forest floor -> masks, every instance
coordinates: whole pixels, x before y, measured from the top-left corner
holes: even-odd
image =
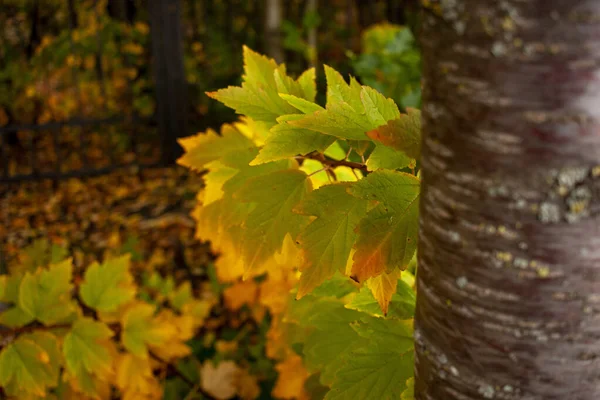
[[[132,258],[142,270],[154,269],[190,275],[203,275],[202,270],[212,258],[208,245],[194,239],[195,224],[189,214],[194,206],[196,193],[202,188],[202,180],[199,174],[191,173],[183,167],[174,166],[167,168],[144,169],[140,171],[123,169],[98,177],[62,180],[55,188],[50,181],[4,185],[0,191],[0,244],[5,266],[18,262],[20,250],[38,239],[46,239],[51,243],[68,248],[76,267],[83,268],[95,260],[101,260],[109,254],[131,252]]]

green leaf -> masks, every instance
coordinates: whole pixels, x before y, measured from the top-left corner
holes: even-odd
[[[324,67],[326,76],[327,86],[327,108],[336,103],[347,103],[355,113],[364,113],[364,107],[361,98],[361,86],[353,79],[351,79],[351,84],[346,83],[341,74],[334,69],[326,65]]]
[[[415,292],[403,281],[399,279],[396,291],[392,296],[388,309],[387,318],[408,319],[414,317],[415,303]],[[344,307],[377,316],[384,316],[380,306],[371,291],[367,286],[363,286],[360,290]]]
[[[258,156],[252,161],[251,165],[256,165],[271,161],[279,160],[299,155],[304,155],[314,151],[322,152],[327,148],[335,141],[334,137],[310,130],[296,127],[285,122],[273,127],[265,143]]]
[[[366,164],[369,171],[374,171],[380,169],[386,169],[390,170],[406,168],[414,164],[414,160],[409,157],[403,152],[399,151],[381,144],[376,144],[375,148],[369,157]]]
[[[326,110],[320,111],[307,115],[301,119],[288,122],[291,124],[298,127],[312,130],[344,139],[367,140],[366,132],[370,131],[375,127],[368,119],[364,113],[358,113],[352,106],[345,102],[328,104]]]
[[[394,171],[380,170],[372,173],[352,186],[349,190],[351,194],[360,198],[379,202],[358,225],[358,238],[354,247],[356,251],[353,258],[352,274],[361,282],[370,277],[374,277],[385,271],[389,272],[396,268],[405,269],[412,258],[417,246],[420,181],[412,175]]]
[[[373,346],[378,346],[382,349],[387,349],[391,352],[400,353],[405,353],[413,350],[414,346],[413,333],[413,320],[386,319],[375,317],[363,317],[362,319],[351,324],[352,327],[360,336],[370,340],[369,349]]]
[[[250,148],[255,147],[251,140],[246,137],[231,125],[226,124],[221,127],[221,135],[210,129],[203,133],[190,137],[179,139],[179,142],[184,149],[186,153],[178,160],[178,164],[191,168],[193,170],[203,170],[207,164],[220,158],[229,153],[241,151]]]
[[[36,319],[25,311],[18,307],[12,307],[0,313],[0,325],[2,325],[13,328],[18,327],[22,327],[32,322]]]
[[[49,353],[43,348],[44,344],[50,344],[45,341],[42,345],[34,342],[31,337],[21,337],[4,347],[0,353],[0,386],[7,388],[12,392],[21,396],[45,396],[47,388],[57,386],[57,371],[53,369]]]
[[[57,264],[51,265],[48,270],[39,270],[34,274],[26,273],[20,284],[18,307],[33,318],[47,325],[65,321],[76,310],[71,300],[71,294],[72,264],[70,259]]]
[[[363,85],[360,95],[366,114],[369,120],[374,126],[378,126],[386,124],[389,121],[400,117],[400,113],[397,106],[393,100],[385,97],[381,93],[374,89]]]
[[[38,267],[46,267],[50,264],[58,263],[64,260],[68,255],[68,251],[65,247],[61,247],[50,243],[46,238],[36,240],[30,245],[24,248],[21,254],[22,256],[22,263],[17,266],[16,270],[22,272],[35,272]]]
[[[407,380],[406,384],[407,388],[403,391],[401,396],[401,400],[414,400],[414,378],[411,378]]]
[[[233,109],[239,114],[243,114],[257,121],[269,122],[274,124],[278,116],[293,113],[295,109],[279,96],[279,91],[299,96],[305,93],[305,89],[300,82],[294,81],[286,75],[285,65],[278,66],[273,60],[256,53],[244,45],[244,71],[242,87],[230,87],[206,94]]]
[[[169,293],[168,292],[168,297],[171,304],[174,309],[180,311],[185,304],[193,298],[191,283],[188,281],[186,281],[177,287],[177,289]]]
[[[367,201],[349,195],[347,191],[351,184],[343,183],[324,186],[308,195],[305,199],[295,210],[301,214],[318,217],[298,236],[297,241],[304,254],[304,263],[301,267],[302,274],[300,280],[297,298],[300,298],[334,275],[336,271],[344,271],[353,245],[356,239],[355,227],[358,223],[367,213]]]
[[[21,339],[30,340],[42,348],[48,356],[47,358],[44,357],[42,361],[50,366],[50,369],[53,382],[58,382],[62,363],[61,357],[61,353],[58,338],[49,332],[37,331],[28,334],[24,334],[20,337]]]
[[[305,173],[298,170],[290,169],[275,172],[248,180],[241,190],[234,195],[238,201],[256,203],[255,207],[244,222],[244,229],[241,250],[248,271],[265,261],[281,248],[286,234],[290,233],[295,238],[299,232],[308,222],[308,218],[294,213],[292,209],[311,191],[311,184]]]
[[[98,311],[109,312],[116,311],[118,307],[132,300],[135,296],[136,290],[133,278],[129,272],[130,262],[130,255],[126,254],[117,258],[109,259],[100,265],[96,262],[89,266],[85,273],[83,282],[80,288],[80,296],[84,303],[89,307]]]
[[[324,110],[324,108],[319,105],[315,103],[302,98],[287,94],[279,93],[280,97],[287,101],[291,105],[301,111],[305,114],[310,114],[314,112]]]
[[[176,327],[164,325],[159,325],[152,319],[155,309],[153,306],[145,303],[139,303],[127,310],[123,316],[122,321],[122,330],[121,339],[124,347],[135,356],[142,358],[148,358],[148,346],[159,346],[164,345],[167,339],[172,336],[172,330]]]
[[[112,365],[113,361],[109,347],[109,340],[112,336],[112,332],[106,324],[89,318],[85,317],[78,320],[74,323],[70,332],[65,336],[63,346],[63,353],[68,371],[77,379],[78,383],[82,390],[88,394],[93,394],[95,390],[93,375],[106,379],[112,372]]]
[[[378,127],[372,131],[368,132],[367,135],[374,140],[376,140],[398,151],[402,151],[409,157],[417,160],[420,158],[421,140],[421,115],[419,110],[415,109],[409,108],[406,114],[402,114],[399,118],[391,120],[386,124]]]
[[[365,400],[369,399],[388,400],[399,399],[406,387],[406,380],[413,376],[414,355],[412,351],[400,354],[379,349],[378,351],[361,350],[353,353],[348,359],[346,364],[337,372],[335,381],[324,400]]]
[[[316,328],[307,338],[303,350],[305,357],[306,365],[312,370],[317,370],[321,372],[321,382],[328,385],[332,383],[337,372],[348,360],[352,351],[367,344],[369,340],[362,338],[349,324],[358,320],[364,315],[344,308],[342,303],[331,301],[317,301],[312,308],[307,323]]]
[[[316,72],[315,68],[310,68],[302,73],[297,80],[302,89],[304,94],[304,98],[309,101],[314,102],[317,94],[316,81]]]

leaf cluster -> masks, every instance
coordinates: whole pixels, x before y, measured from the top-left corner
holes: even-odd
[[[238,122],[221,126],[220,133],[212,130],[180,140],[185,152],[178,163],[197,171],[203,171],[206,187],[198,195],[198,204],[192,215],[197,223],[197,237],[210,242],[220,256],[217,271],[220,280],[233,282],[264,276],[277,281],[283,276],[294,276],[286,281],[298,283],[292,294],[299,302],[284,301],[270,310],[274,315],[270,333],[272,357],[281,360],[277,367],[281,376],[294,370],[309,382],[309,373],[319,374],[317,387],[330,387],[326,399],[359,398],[397,398],[404,392],[409,393],[412,373],[412,315],[414,308],[414,291],[401,278],[411,281],[413,276],[405,270],[416,261],[420,184],[417,161],[420,155],[420,112],[413,108],[402,114],[394,101],[353,78],[348,82],[334,69],[324,66],[327,83],[326,104],[316,104],[315,69],[310,69],[296,78],[287,75],[286,68],[246,47],[244,51],[244,73],[241,86],[232,86],[207,94],[243,115]],[[297,311],[305,303],[304,313]],[[375,393],[364,390],[372,386]]]
[[[94,262],[80,274],[74,270],[72,259],[67,257],[66,251],[43,242],[37,242],[25,251],[24,262],[8,274],[0,276],[0,301],[5,308],[0,314],[0,327],[3,338],[0,348],[0,388],[10,397],[33,399],[42,398],[105,398],[115,388],[124,399],[142,398],[147,399],[162,398],[162,388],[158,371],[167,369],[193,352],[187,343],[203,323],[212,306],[212,300],[202,300],[195,296],[188,282],[167,290],[164,299],[154,294],[167,282],[158,275],[152,275],[141,284],[136,283],[131,271],[129,254],[107,259],[101,263]]]

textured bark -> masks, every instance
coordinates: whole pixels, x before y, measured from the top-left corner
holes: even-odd
[[[600,400],[600,225],[597,218],[600,207],[600,0],[447,0],[440,3],[432,2],[423,17],[424,97],[423,185],[421,208],[417,310],[415,323],[416,355],[416,398],[420,400],[517,399],[538,400]]]

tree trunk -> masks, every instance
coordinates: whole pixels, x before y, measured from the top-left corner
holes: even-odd
[[[600,212],[600,51],[600,0],[457,0],[440,2],[425,12],[421,37],[424,63],[423,114],[424,133],[417,306],[415,323],[416,357],[415,397],[420,400],[517,399],[538,400],[595,400],[600,398],[600,369],[596,365],[600,352],[600,226],[597,217]]]
[[[282,4],[281,0],[267,0],[265,17],[266,53],[280,63],[284,61],[284,57],[282,45],[282,34],[281,30],[282,18]]]
[[[313,25],[308,28],[307,37],[308,53],[309,63],[311,68],[316,68],[318,60],[318,45],[317,41],[318,27],[317,25]],[[313,15],[318,12],[317,7],[318,0],[308,0],[306,4],[306,8],[305,13],[308,15]]]

